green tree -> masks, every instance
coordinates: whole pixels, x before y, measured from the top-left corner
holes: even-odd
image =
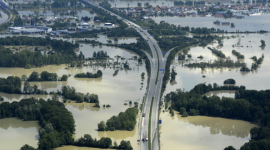
[[[30,146],[27,144],[26,144],[19,149],[21,150],[36,150],[34,147]]]
[[[106,127],[106,125],[104,121],[101,121],[98,125],[98,130],[101,131],[105,131]]]
[[[223,149],[225,150],[236,150],[233,146],[229,146],[225,148]]]

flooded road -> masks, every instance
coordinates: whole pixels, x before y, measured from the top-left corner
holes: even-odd
[[[33,147],[37,148],[38,146],[38,137],[39,139],[38,130],[39,126],[37,121],[23,121],[19,119],[15,118],[6,118],[4,119],[0,119],[0,141],[1,149],[6,150],[19,150],[23,145],[27,144]]]
[[[162,120],[162,125],[160,125],[160,130],[161,134],[160,139],[161,143],[161,150],[173,149],[196,150],[210,150],[208,149],[222,150],[226,147],[231,145],[238,149],[246,142],[248,142],[250,138],[249,132],[251,128],[256,127],[256,125],[250,123],[245,121],[219,118],[200,116],[190,116],[186,118],[181,117],[175,110],[175,117],[170,117],[168,112],[162,113],[159,115]]]

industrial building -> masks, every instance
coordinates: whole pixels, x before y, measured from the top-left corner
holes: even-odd
[[[35,33],[50,33],[52,30],[52,28],[46,27],[38,27],[34,26],[36,27],[30,26],[25,26],[23,27],[9,27],[10,34],[11,33],[26,33],[30,34]]]

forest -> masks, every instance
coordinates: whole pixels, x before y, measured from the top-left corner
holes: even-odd
[[[251,138],[250,142],[242,146],[240,150],[269,149],[270,147],[269,140],[270,136],[269,132],[270,124],[270,101],[269,103],[270,95],[270,90],[263,90],[259,91],[253,90],[246,90],[244,86],[236,87],[235,98],[231,98],[223,97],[221,98],[217,96],[207,97],[203,95],[207,92],[220,87],[216,84],[212,85],[198,84],[200,85],[195,86],[190,92],[179,90],[170,93],[165,96],[166,101],[171,101],[171,107],[176,110],[189,115],[201,115],[219,117],[237,119],[239,119],[252,122],[262,126],[263,127],[255,128],[251,129]],[[232,88],[230,85],[228,88]],[[266,131],[266,133],[263,132]]]
[[[136,117],[138,113],[138,109],[135,107],[131,107],[133,108],[128,108],[125,112],[121,112],[117,115],[119,116],[114,116],[107,120],[106,123],[103,121],[101,121],[98,125],[98,130],[101,131],[106,131],[111,130],[109,131],[120,130],[127,130],[131,131],[135,129],[134,128],[136,124]]]
[[[63,103],[53,100],[49,100],[45,101],[44,99],[38,99],[31,98],[29,99],[24,99],[19,102],[14,102],[10,103],[8,102],[4,102],[0,104],[0,118],[4,118],[17,117],[24,120],[24,121],[37,120],[40,126],[39,133],[40,136],[38,146],[39,149],[45,150],[52,149],[64,145],[72,144],[74,140],[72,136],[75,130],[75,123],[72,115],[65,107]]]
[[[75,52],[75,48],[76,48],[80,47],[78,43],[73,44],[69,42],[61,40],[51,39],[48,37],[44,38],[34,37],[14,36],[12,37],[0,38],[0,63],[0,67],[23,67],[30,68],[26,66],[39,67],[44,65],[57,64],[55,65],[66,63],[70,63],[75,61],[82,60],[84,57],[82,53],[81,52],[78,56]],[[48,50],[47,54],[42,55],[41,51],[35,51],[23,50],[15,53],[15,55],[10,49],[2,47],[1,45],[8,46],[46,46],[53,49],[49,51]]]
[[[102,77],[103,74],[101,70],[98,70],[96,74],[95,72],[94,74],[90,72],[84,73],[80,73],[75,75],[75,78],[97,78]]]
[[[21,92],[21,85],[22,83],[20,78],[18,77],[10,76],[5,79],[6,78],[0,78],[0,92],[3,92],[11,94],[20,94]]]

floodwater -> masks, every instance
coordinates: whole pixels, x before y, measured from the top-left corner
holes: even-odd
[[[243,85],[248,89],[265,90],[270,88],[269,80],[270,72],[270,54],[269,47],[267,43],[270,43],[269,34],[239,34],[239,37],[227,39],[224,39],[223,42],[224,46],[217,49],[222,51],[226,56],[233,60],[238,60],[232,53],[233,49],[241,53],[245,58],[243,62],[247,63],[247,67],[251,68],[252,61],[251,57],[255,56],[258,58],[264,54],[264,59],[261,65],[255,71],[246,73],[247,72],[240,72],[240,68],[222,68],[206,69],[203,71],[199,68],[189,68],[182,66],[182,64],[198,62],[206,62],[216,60],[218,59],[216,55],[212,54],[212,52],[206,47],[217,47],[217,43],[213,43],[206,46],[205,48],[196,46],[197,47],[192,47],[188,53],[192,55],[192,58],[185,61],[178,61],[177,58],[178,54],[176,55],[175,60],[170,68],[175,67],[177,74],[175,82],[167,84],[165,93],[173,91],[180,88],[181,89],[187,91],[191,90],[194,86],[201,83],[210,84],[216,83],[219,85],[223,85],[223,81],[227,79],[231,78],[235,80],[237,86]],[[260,44],[261,46],[260,40],[265,40],[266,46],[264,49],[261,49]],[[240,47],[231,47],[239,42]],[[201,61],[197,57],[201,55],[204,57]],[[231,37],[231,34],[225,35]],[[205,78],[201,77],[205,74]]]
[[[147,74],[142,82],[141,75],[142,71],[146,73],[145,64],[138,64],[137,60],[129,59],[136,55],[129,51],[118,48],[104,46],[100,47],[94,47],[81,43],[80,50],[88,57],[92,56],[93,52],[102,50],[106,51],[108,55],[116,61],[114,56],[118,55],[127,58],[124,60],[119,59],[119,62],[128,62],[130,66],[131,70],[120,69],[117,75],[113,76],[115,71],[113,68],[96,66],[85,66],[81,68],[73,68],[65,69],[68,65],[61,65],[57,66],[51,65],[38,68],[27,69],[19,68],[0,68],[0,76],[5,78],[12,75],[21,77],[23,75],[29,76],[34,71],[40,73],[43,71],[53,72],[58,74],[58,76],[62,76],[64,73],[70,75],[68,81],[48,82],[31,82],[31,85],[37,85],[39,89],[47,90],[48,92],[60,90],[63,85],[74,87],[77,92],[85,93],[93,93],[98,94],[101,108],[96,108],[92,106],[95,104],[83,103],[70,103],[68,102],[65,104],[67,109],[72,112],[75,121],[76,127],[75,137],[78,138],[85,134],[89,134],[98,139],[105,136],[111,138],[119,144],[121,140],[130,140],[135,150],[137,146],[138,131],[136,126],[134,131],[117,131],[97,132],[97,124],[108,119],[114,115],[118,115],[119,113],[124,111],[131,106],[123,104],[129,102],[129,101],[142,103],[140,102],[145,94],[147,81]],[[95,73],[97,70],[101,70],[104,75],[100,78],[93,79],[87,78],[74,78],[74,74],[85,72],[91,72]],[[0,93],[0,96],[4,97],[5,101],[17,101],[26,96],[26,95],[20,96],[22,95],[8,94]],[[112,106],[106,109],[101,106],[108,104]],[[35,95],[40,97],[44,98],[44,95]],[[33,95],[27,96],[32,98]],[[107,60],[111,62],[113,60]]]
[[[1,18],[0,16],[0,24],[4,23],[8,18],[8,15],[4,13],[4,12],[0,10],[0,12],[2,16]]]
[[[76,129],[75,134],[75,138],[77,139],[81,137],[85,134],[89,134],[94,138],[100,139],[102,137],[109,137],[113,140],[111,141],[115,141],[119,144],[122,140],[129,140],[133,146],[134,150],[138,149],[137,142],[138,135],[139,131],[137,130],[138,124],[136,126],[134,130],[132,131],[118,131],[120,130],[112,131],[106,131],[98,132],[97,129],[97,124],[101,122],[101,121],[105,121],[114,115],[118,115],[119,113],[124,111],[131,106],[127,106],[129,105],[123,106],[124,102],[128,102],[129,101],[125,101],[121,102],[120,100],[115,100],[112,104],[110,99],[107,99],[110,101],[105,100],[108,102],[101,101],[101,108],[97,108],[92,106],[95,104],[83,103],[67,103],[65,104],[67,109],[72,112],[73,115],[75,120]],[[109,104],[113,107],[106,108],[103,108],[102,105],[104,104]],[[124,92],[123,95],[125,95]],[[130,98],[133,96],[129,97]]]
[[[52,97],[52,95],[39,95],[31,94],[33,95],[23,94],[24,95],[18,94],[9,94],[1,92],[0,91],[0,95],[3,99],[4,97],[4,101],[11,102],[16,101],[20,101],[22,99],[32,98],[33,97],[37,99],[41,98],[45,99],[45,100],[53,98]]]
[[[27,144],[33,147],[37,148],[38,146],[38,137],[39,139],[38,130],[39,126],[37,122],[38,121],[23,121],[19,119],[15,118],[6,118],[4,119],[0,119],[0,141],[1,149],[6,150],[16,150],[20,149],[23,145]]]
[[[104,149],[98,148],[83,147],[71,146],[64,146],[54,149],[57,150],[104,150]],[[114,149],[106,149],[107,150],[116,150]]]
[[[220,98],[223,97],[235,98],[235,91],[233,90],[228,91],[224,90],[219,90],[221,91],[212,91],[205,94],[205,96],[209,96],[207,97],[212,96],[219,96]]]
[[[249,141],[250,137],[249,132],[251,128],[256,127],[256,125],[250,123],[245,121],[228,119],[202,116],[190,116],[186,118],[181,117],[175,110],[175,117],[170,117],[168,112],[160,113],[160,118],[162,119],[162,123],[160,126],[160,132],[161,150],[174,149],[179,149],[179,148],[187,150],[210,150],[208,149],[222,150],[226,147],[231,145],[238,149],[245,143]]]
[[[61,15],[63,14],[67,14],[71,12],[71,10],[65,10],[61,9],[63,10],[46,10],[38,11],[40,10],[34,11],[26,10],[18,11],[18,12],[20,16],[27,15],[25,16],[32,15],[40,15],[49,16],[53,16],[58,18],[62,16],[74,16],[72,15]],[[75,10],[76,14],[75,16],[79,18],[77,19],[81,19],[81,18],[86,16],[92,18],[93,18],[97,15],[95,14],[91,14],[90,11],[84,10]]]
[[[186,26],[198,28],[196,27],[203,27],[220,29],[226,31],[226,30],[229,32],[238,30],[243,32],[246,31],[255,31],[264,30],[269,31],[270,22],[269,18],[270,14],[263,14],[259,16],[243,16],[246,18],[242,19],[238,19],[234,18],[229,19],[210,17],[187,17],[183,18],[175,16],[173,17],[151,17],[156,23],[160,23],[160,21],[164,21],[171,24],[180,25],[183,27]],[[235,24],[235,28],[231,28],[231,26],[224,26],[220,25],[218,26],[213,23],[213,22],[217,20],[218,20],[222,22],[228,22],[233,23]]]

